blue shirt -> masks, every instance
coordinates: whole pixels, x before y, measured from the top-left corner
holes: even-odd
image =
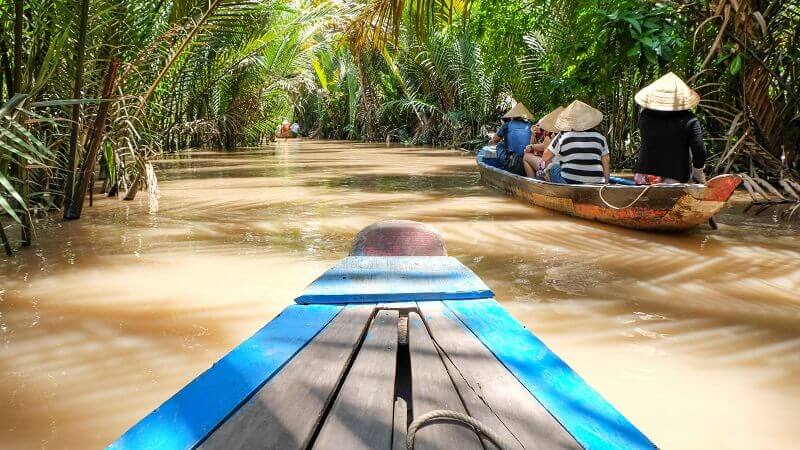
[[[508,149],[514,153],[520,155],[524,155],[524,150],[526,146],[530,144],[531,136],[531,123],[520,119],[513,119],[503,123],[497,132],[497,136],[500,136]],[[501,152],[500,146],[498,146],[498,157],[502,157]]]

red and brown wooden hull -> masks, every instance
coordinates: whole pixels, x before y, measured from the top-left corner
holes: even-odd
[[[515,175],[492,165],[493,159],[485,158],[482,150],[476,158],[482,180],[488,184],[514,197],[535,205],[562,212],[574,216],[635,229],[661,231],[675,231],[686,230],[705,223],[722,209],[741,181],[737,175],[721,175],[710,180],[705,184],[654,185],[649,187],[639,186],[609,185],[604,187],[596,185],[569,185],[552,183]],[[633,203],[631,207],[616,209],[607,205],[622,207]],[[644,189],[648,190],[635,202]]]

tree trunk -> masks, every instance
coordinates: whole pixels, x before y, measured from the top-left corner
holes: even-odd
[[[14,46],[13,93],[10,93],[10,99],[15,94],[21,92],[22,88],[22,69],[23,53],[22,36],[24,17],[24,0],[15,0],[14,5],[15,10],[14,27]],[[32,225],[28,211],[30,191],[29,188],[29,179],[27,167],[27,161],[19,155],[16,159],[17,172],[20,182],[18,190],[23,201],[23,213],[21,216],[21,239],[23,247],[32,245],[32,235],[31,231]],[[22,116],[18,122],[25,127],[25,120]]]
[[[74,104],[72,111],[72,126],[67,164],[67,173],[63,199],[66,203],[64,210],[64,218],[68,219],[68,213],[72,206],[78,142],[80,129],[80,104]],[[82,98],[84,63],[87,29],[89,0],[82,0],[79,16],[79,34],[77,44],[75,63],[75,74],[73,98],[78,99]]]
[[[2,73],[4,81],[6,85],[6,91],[8,94],[8,100],[10,100],[13,94],[14,88],[14,79],[12,71],[12,66],[8,52],[8,49],[5,40],[0,39],[0,66],[2,66]],[[0,92],[2,91],[2,87],[0,87]]]
[[[140,175],[137,174],[134,178],[129,188],[125,194],[122,200],[129,201],[134,200],[136,195],[137,194],[141,184]]]
[[[89,148],[78,175],[79,182],[73,193],[73,197],[68,202],[64,215],[64,220],[74,220],[80,218],[82,211],[84,200],[95,166],[104,137],[109,106],[110,102],[107,101],[100,104],[94,124],[91,131],[91,136],[89,142]],[[113,93],[116,83],[116,75],[119,65],[119,61],[113,60],[109,62],[109,66],[106,73],[102,95],[103,99],[109,100]]]
[[[21,88],[22,67],[21,65],[23,56],[22,37],[24,18],[24,0],[14,0],[14,7],[15,14],[14,23],[14,42],[13,57],[14,61],[13,72],[13,93],[10,93],[9,98],[13,97],[14,93],[20,92]]]

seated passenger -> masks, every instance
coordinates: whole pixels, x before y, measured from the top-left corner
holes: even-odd
[[[531,139],[531,121],[532,115],[522,103],[518,102],[503,118],[510,119],[501,125],[494,137],[489,141],[489,145],[497,145],[496,149],[499,167],[505,170],[518,175],[524,175],[523,158],[525,148]]]
[[[540,165],[545,168],[544,174],[547,180],[556,183],[579,184],[602,184],[607,183],[610,175],[610,161],[609,150],[604,136],[594,128],[602,122],[603,114],[594,108],[580,101],[576,100],[563,110],[555,122],[555,128],[561,132],[552,141],[543,155]]]
[[[691,111],[700,101],[700,96],[673,73],[669,73],[635,94],[635,102],[643,108],[637,121],[641,139],[640,153],[635,168],[635,180],[637,184],[678,183],[687,183],[691,178],[700,183],[705,183],[704,167],[706,156],[700,123]]]
[[[564,108],[560,106],[540,119],[534,127],[534,131],[530,143],[526,148],[523,163],[526,175],[531,178],[542,178],[542,173],[539,169],[544,151],[546,150],[557,131],[555,128],[555,121]]]

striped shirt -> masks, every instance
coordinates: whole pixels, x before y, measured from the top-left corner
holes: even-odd
[[[579,132],[575,131],[563,132],[557,135],[549,145],[548,150],[554,154],[553,162],[560,164],[562,177],[570,184],[601,184],[605,182],[603,175],[603,169],[601,161],[601,156],[609,154],[609,150],[604,135],[593,129]]]

